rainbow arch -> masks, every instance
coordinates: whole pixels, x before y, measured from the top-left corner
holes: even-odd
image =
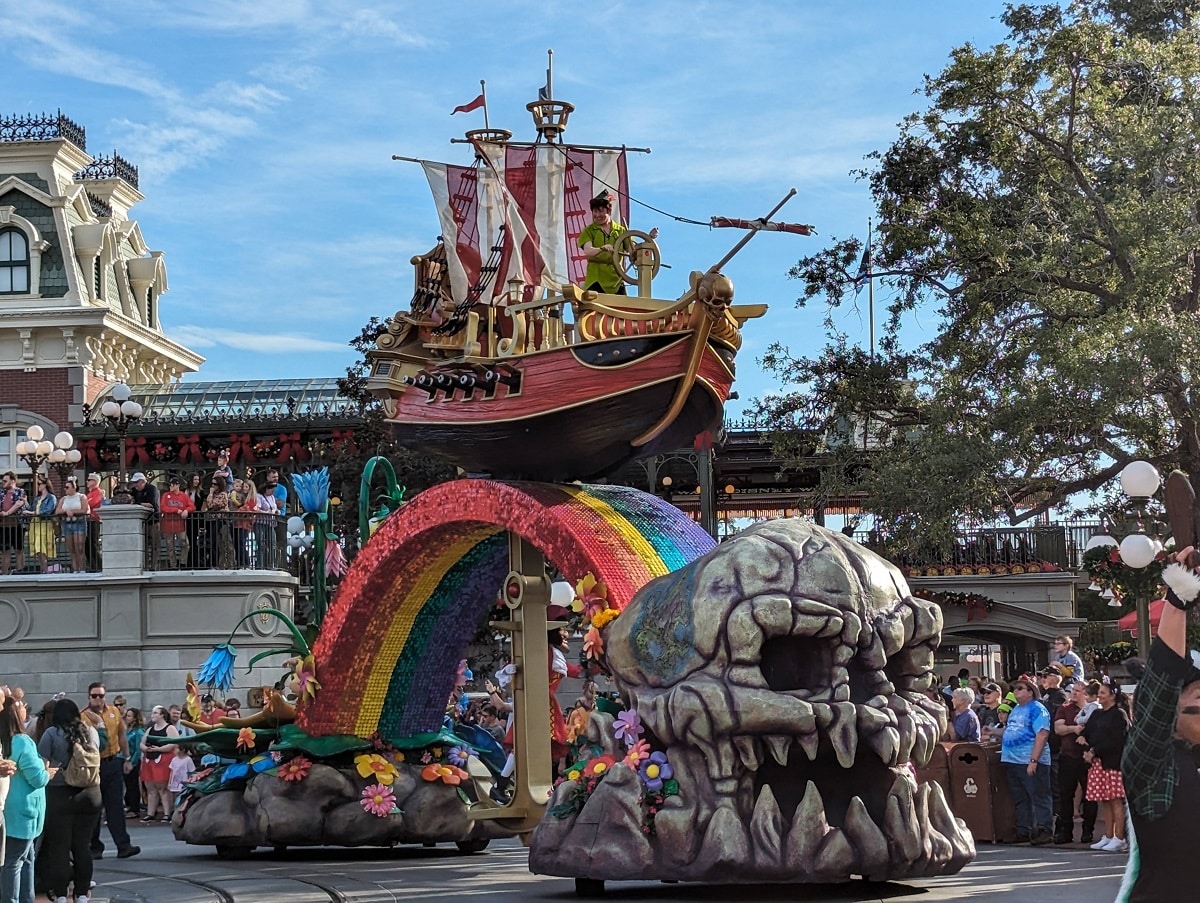
[[[510,530],[533,544],[569,578],[578,579],[590,572],[607,585],[610,602],[622,609],[638,589],[651,579],[678,569],[716,546],[713,539],[682,512],[655,496],[624,486],[508,482],[468,479],[439,485],[423,492],[385,521],[342,581],[314,648],[322,688],[314,702],[301,709],[297,724],[312,735],[382,736],[391,741],[439,729],[460,659],[478,623],[493,604],[508,569],[508,536]]]

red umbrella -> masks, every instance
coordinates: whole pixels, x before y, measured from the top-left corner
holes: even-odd
[[[1157,635],[1158,629],[1163,607],[1166,603],[1165,598],[1149,602],[1149,612],[1151,632],[1152,637]],[[1118,621],[1119,630],[1131,633],[1133,637],[1137,637],[1137,612],[1136,610],[1121,617]]]

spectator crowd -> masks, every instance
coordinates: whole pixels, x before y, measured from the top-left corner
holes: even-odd
[[[943,740],[999,744],[1007,785],[1015,805],[1017,841],[1034,845],[1074,843],[1077,817],[1080,824],[1079,841],[1100,852],[1123,853],[1129,852],[1121,761],[1133,717],[1128,697],[1107,675],[1087,675],[1070,637],[1058,636],[1050,665],[1037,673],[1021,674],[1011,681],[985,681],[964,669],[944,679],[942,686],[929,691],[930,697],[946,705],[948,728]],[[1094,835],[1098,817],[1108,832],[1097,840]]]

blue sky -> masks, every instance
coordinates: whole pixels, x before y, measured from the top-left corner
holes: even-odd
[[[762,216],[793,186],[799,191],[779,218],[814,224],[818,237],[760,234],[727,268],[741,302],[767,302],[769,314],[748,326],[739,365],[741,398],[726,409],[734,417],[750,398],[773,388],[756,361],[771,341],[782,340],[798,352],[821,346],[823,307],[795,310],[799,284],[786,278],[789,265],[834,237],[863,233],[871,210],[866,186],[850,176],[868,152],[889,145],[901,117],[924,106],[913,92],[962,42],[989,45],[1004,39],[995,0],[871,0],[867,2],[618,2],[595,4],[531,2],[450,3],[242,0],[108,0],[102,3],[0,0],[0,55],[5,71],[4,114],[59,110],[86,127],[92,153],[117,151],[139,167],[143,202],[133,210],[151,247],[165,252],[171,290],[161,301],[165,331],[208,359],[195,380],[338,376],[354,358],[346,343],[372,315],[384,317],[407,305],[412,285],[408,258],[431,247],[439,228],[420,167],[390,160],[392,153],[468,164],[468,150],[447,140],[482,124],[482,113],[448,115],[487,82],[491,124],[533,138],[525,105],[543,82],[547,48],[555,50],[555,96],[577,105],[567,137],[575,142],[651,146],[653,154],[630,156],[633,197],[680,216],[705,221],[711,216]],[[740,233],[685,225],[635,207],[633,227],[658,226],[667,270],[654,285],[657,297],[675,297],[685,288],[687,273],[717,261]],[[866,341],[866,312],[844,314],[842,328]],[[908,330],[914,336],[934,325],[928,313]]]

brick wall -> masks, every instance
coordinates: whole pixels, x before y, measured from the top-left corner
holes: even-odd
[[[60,429],[70,429],[69,408],[74,399],[74,390],[69,383],[69,372],[64,367],[27,372],[15,370],[0,370],[0,398],[6,403],[17,405],[21,409],[39,414],[59,425]]]

